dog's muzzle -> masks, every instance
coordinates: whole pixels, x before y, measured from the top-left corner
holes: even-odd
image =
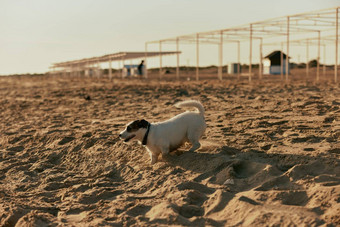
[[[124,142],[128,142],[129,141],[137,135],[133,135],[133,134],[127,137],[128,138],[123,138],[121,133],[119,136],[120,139],[124,140]]]

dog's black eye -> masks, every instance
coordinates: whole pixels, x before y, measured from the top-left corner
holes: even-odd
[[[130,126],[127,126],[127,130],[129,133],[132,129]]]

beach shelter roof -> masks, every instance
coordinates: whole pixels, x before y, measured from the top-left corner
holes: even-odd
[[[157,51],[159,52],[121,52],[110,54],[105,55],[97,57],[86,58],[82,59],[63,62],[57,63],[52,64],[52,68],[66,67],[79,66],[83,66],[91,64],[101,63],[105,62],[116,61],[127,60],[144,58],[149,57],[153,57],[167,55],[171,55],[180,53],[182,52],[174,51],[165,51],[161,52]]]
[[[276,58],[280,59],[281,57],[281,51],[277,50],[275,51],[274,51],[263,58],[273,59],[277,59]],[[287,54],[286,56],[286,54],[282,52],[283,58],[284,59],[286,59]]]

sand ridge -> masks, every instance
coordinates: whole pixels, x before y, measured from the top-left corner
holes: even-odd
[[[302,82],[285,84],[241,83],[209,80],[198,82],[167,82],[130,80],[66,79],[22,77],[24,78],[1,78],[0,89],[0,134],[0,226],[50,225],[71,226],[120,226],[124,225],[147,226],[173,225],[192,226],[257,226],[266,225],[293,226],[306,225],[310,226],[325,225],[335,226],[340,224],[340,143],[340,87],[325,83],[316,85]],[[126,145],[116,137],[128,121],[144,118],[152,122],[167,119],[183,111],[172,106],[175,102],[188,99],[198,99],[203,103],[208,127],[202,141],[202,148],[196,152],[188,152],[189,144],[151,167],[148,154],[142,146],[136,144]]]

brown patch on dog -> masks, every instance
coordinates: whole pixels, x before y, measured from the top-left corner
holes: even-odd
[[[128,131],[126,132],[132,133],[130,132],[134,132],[141,128],[145,128],[147,127],[149,123],[145,120],[144,119],[142,120],[136,120],[132,122],[132,123],[128,125],[126,130]]]

